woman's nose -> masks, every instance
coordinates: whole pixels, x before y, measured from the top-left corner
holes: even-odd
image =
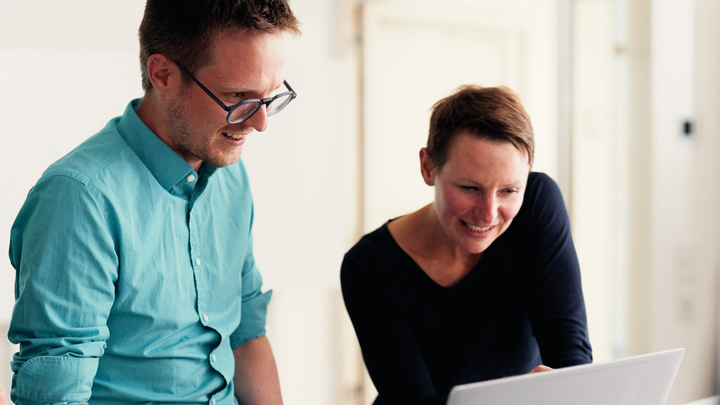
[[[476,205],[475,210],[475,216],[483,222],[483,224],[490,225],[494,223],[497,216],[498,207],[497,200],[494,195],[490,196],[484,196],[480,198]]]

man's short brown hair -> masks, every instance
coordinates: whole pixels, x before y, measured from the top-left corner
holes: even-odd
[[[300,35],[299,24],[291,10],[288,0],[147,0],[143,19],[139,29],[140,51],[140,59],[143,89],[147,91],[151,89],[152,85],[147,73],[147,62],[150,55],[161,54],[174,61],[180,63],[192,73],[211,62],[211,46],[216,35],[233,28],[250,33],[257,32],[286,32],[296,35]]]
[[[507,87],[483,87],[475,85],[466,85],[460,87],[451,95],[438,101],[432,108],[427,146],[428,153],[434,168],[439,169],[447,162],[449,146],[458,135],[465,133],[478,138],[501,142],[509,142],[528,157],[528,162],[531,168],[534,157],[534,136],[531,122],[516,93]]]

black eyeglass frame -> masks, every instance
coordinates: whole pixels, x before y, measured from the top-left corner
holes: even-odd
[[[209,96],[222,108],[227,112],[226,121],[230,124],[235,124],[243,122],[252,117],[260,108],[263,105],[269,106],[274,101],[282,97],[290,96],[285,102],[266,114],[268,117],[276,114],[286,107],[289,103],[297,97],[297,94],[285,80],[282,82],[289,91],[278,94],[272,97],[261,99],[247,99],[231,106],[228,106],[218,98],[197,79],[184,67],[179,62],[175,62],[179,69],[189,77]],[[245,104],[249,104],[251,103],[257,103],[255,109],[248,113],[238,120],[232,121],[229,118],[236,109]]]

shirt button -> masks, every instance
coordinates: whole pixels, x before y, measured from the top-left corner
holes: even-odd
[[[193,182],[195,180],[195,176],[194,175],[190,175],[187,177],[187,181],[189,182]]]
[[[206,322],[209,321],[209,318],[207,314],[204,314],[203,317]]]
[[[196,263],[197,265],[201,265],[201,261],[200,258],[196,258]]]

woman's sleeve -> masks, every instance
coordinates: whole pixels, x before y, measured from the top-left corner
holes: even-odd
[[[528,284],[529,313],[534,335],[538,341],[544,365],[555,368],[592,362],[592,354],[588,336],[586,313],[581,283],[580,267],[572,238],[569,219],[560,191],[554,181],[544,174],[537,174],[539,178],[536,185],[526,195],[529,211],[528,231],[530,240]]]
[[[388,286],[378,285],[381,281],[370,276],[364,265],[346,255],[341,268],[341,283],[345,304],[360,344],[367,369],[384,405],[438,405],[445,404],[447,395],[437,395],[410,325],[388,292]]]

